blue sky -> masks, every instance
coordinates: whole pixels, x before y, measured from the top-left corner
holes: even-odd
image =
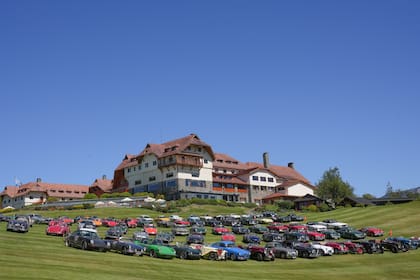
[[[353,186],[356,194],[384,195],[388,181],[395,190],[420,186],[420,50],[420,1],[121,1],[42,1],[0,1],[0,130],[0,188],[15,183],[14,177],[25,183],[40,177],[46,182],[59,183],[89,184],[104,174],[111,178],[114,170],[126,153],[138,154],[147,143],[161,143],[193,133],[212,146],[214,151],[228,154],[241,161],[262,161],[262,152],[269,152],[271,164],[283,165],[294,161],[296,169],[315,184],[329,167],[338,167],[344,180]]]

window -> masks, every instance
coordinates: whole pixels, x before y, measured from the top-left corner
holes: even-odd
[[[155,166],[157,165],[157,161],[155,161],[157,160],[153,161],[152,165],[153,163],[153,166]]]
[[[138,165],[138,170],[141,170],[141,165]]]
[[[252,180],[257,181],[258,181],[258,176],[252,176]]]
[[[139,185],[143,182],[140,180],[136,180],[135,183],[135,185]]]
[[[192,177],[199,177],[200,176],[199,172],[193,172],[191,173]]]
[[[149,179],[150,183],[151,181],[155,181],[156,179],[156,177],[154,176],[150,176]]]
[[[169,178],[174,176],[173,173],[174,172],[170,172],[166,174],[166,178]]]
[[[149,167],[149,163],[146,162],[145,164],[145,168],[148,168]]]
[[[129,169],[128,167],[127,172],[130,173],[131,171],[130,167]]]
[[[206,159],[204,159],[204,163],[207,164],[208,162],[208,160]]]
[[[266,181],[266,177],[262,177],[261,175],[260,180],[261,181],[265,182]]]
[[[198,151],[199,152],[203,151],[202,150],[199,146]]]
[[[274,182],[274,179],[272,177],[268,177],[268,182]]]
[[[136,167],[135,168],[134,166],[133,171],[136,171]]]

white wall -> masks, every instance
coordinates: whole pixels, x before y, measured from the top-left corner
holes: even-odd
[[[303,184],[299,183],[298,184],[288,187],[287,192],[288,195],[294,196],[298,196],[300,197],[305,195],[308,194],[314,195],[314,192],[312,188],[310,188]]]

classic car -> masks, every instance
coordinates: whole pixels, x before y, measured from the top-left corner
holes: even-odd
[[[366,237],[366,234],[363,232],[356,230],[351,227],[343,227],[339,229],[336,231],[340,234],[341,238],[353,240],[362,239]]]
[[[382,229],[374,227],[364,227],[358,230],[362,232],[363,232],[368,236],[372,237],[376,237],[383,236],[384,235],[384,231]]]
[[[174,240],[175,236],[170,232],[158,232],[154,239],[157,239],[162,240],[163,243],[168,244]]]
[[[148,224],[144,226],[143,229],[144,231],[150,235],[156,235],[158,231],[158,229],[152,224]]]
[[[403,237],[389,237],[385,239],[388,239],[394,241],[400,242],[404,245],[409,249],[414,250],[418,249],[420,242],[417,240],[407,238]]]
[[[339,233],[332,229],[328,229],[324,231],[321,232],[325,234],[325,238],[331,240],[336,240],[341,238],[341,235]]]
[[[388,239],[383,239],[385,240],[381,240],[380,243],[381,247],[385,250],[388,250],[392,252],[393,253],[405,252],[409,250],[408,246],[403,244],[401,241],[399,241]],[[376,242],[375,240],[371,240],[371,242]]]
[[[289,227],[288,226],[281,223],[275,222],[271,224],[266,227],[271,231],[275,231],[283,233],[288,231],[289,229]]]
[[[184,236],[189,235],[189,230],[187,226],[185,225],[178,224],[174,224],[171,229],[173,235],[177,236],[179,235]]]
[[[201,258],[211,260],[226,260],[226,251],[222,249],[217,249],[206,245],[200,244],[190,244],[190,248],[191,247],[195,249],[199,249],[201,253]]]
[[[95,230],[89,229],[81,229],[75,231],[69,235],[65,239],[65,245],[68,247],[72,247],[79,248],[85,250],[96,250],[104,252],[109,251],[111,247],[111,243],[100,238]]]
[[[221,249],[226,251],[227,253],[227,258],[231,259],[232,260],[248,260],[250,256],[250,252],[247,250],[245,250],[236,246],[234,242],[228,241],[220,241],[212,244],[210,246],[217,249]]]
[[[265,247],[253,244],[251,244],[246,247],[246,248],[250,253],[250,258],[253,259],[260,261],[273,261],[275,260],[275,256],[274,251],[270,248]]]
[[[359,241],[354,241],[353,243],[359,244],[361,245],[364,252],[369,254],[378,253],[383,254],[384,252],[383,248],[382,247],[379,242],[371,242],[367,240],[361,240]]]
[[[18,219],[13,219],[9,220],[6,229],[8,231],[10,231],[24,233],[28,232],[29,230],[30,224],[29,226],[28,220],[21,218],[16,218]]]
[[[349,249],[344,244],[336,242],[326,242],[325,245],[333,248],[334,250],[334,254],[345,254],[349,253]]]
[[[222,225],[218,225],[220,226],[214,226],[212,229],[212,233],[216,235],[222,235],[224,233],[229,233],[230,231],[230,230]]]
[[[334,253],[334,249],[332,247],[318,243],[311,243],[312,246],[320,251],[322,256],[332,256]]]
[[[150,257],[170,259],[176,257],[176,254],[175,249],[162,242],[162,240],[156,239],[144,239],[140,240],[135,240],[133,241],[137,244],[143,245],[146,248],[145,253],[149,255]]]
[[[357,243],[355,243],[350,241],[346,241],[341,243],[343,244],[349,249],[349,253],[354,254],[363,254],[364,252],[363,246]]]
[[[284,241],[285,239],[284,235],[278,232],[265,232],[262,237],[263,241],[267,242],[280,241]]]
[[[261,234],[262,234],[269,231],[268,228],[259,224],[254,225],[249,227],[250,232]]]
[[[185,245],[177,244],[173,246],[170,247],[174,248],[174,249],[176,253],[176,257],[182,259],[199,260],[201,257],[201,252],[199,249],[193,248],[188,245]]]
[[[319,257],[322,253],[320,250],[314,247],[310,244],[309,243],[305,243],[288,240],[287,240],[283,242],[284,246],[295,249],[298,251],[298,256],[304,258],[315,258]]]
[[[327,229],[326,225],[317,223],[318,222],[313,222],[315,223],[307,223],[307,225],[308,231],[312,231],[321,232],[328,230]]]
[[[186,241],[187,244],[202,244],[204,243],[204,239],[203,235],[199,234],[191,234],[187,236]]]
[[[96,229],[96,226],[92,220],[82,220],[78,222],[78,229]]]
[[[132,234],[132,238],[136,240],[140,240],[149,238],[149,236],[146,232],[142,231],[138,231],[136,232],[135,232]]]
[[[115,240],[108,240],[111,244],[111,250],[115,251],[124,255],[133,255],[142,256],[145,252],[145,247],[139,244],[135,244],[135,240],[124,237],[120,237],[119,239]]]
[[[290,232],[306,232],[308,230],[308,226],[303,224],[297,223],[290,223],[288,227]]]
[[[55,223],[51,223],[47,226],[46,230],[46,234],[49,235],[57,235],[64,236],[68,234],[70,234],[71,230],[69,225],[68,224],[56,221]]]
[[[105,239],[118,239],[124,235],[123,231],[118,227],[112,227],[108,229],[105,234]]]
[[[285,239],[288,240],[294,241],[305,242],[309,241],[309,238],[307,234],[303,232],[288,232],[284,234]]]
[[[326,225],[328,229],[338,229],[349,226],[347,225],[349,224],[342,222],[338,222],[337,220],[333,219],[325,219],[319,224],[323,224]]]
[[[203,226],[192,226],[190,229],[190,233],[193,234],[197,234],[206,235],[207,231],[207,229]]]
[[[266,243],[265,247],[273,250],[274,254],[276,258],[289,259],[296,259],[298,255],[298,251],[297,250],[293,248],[287,247],[281,242],[268,242],[270,243]]]
[[[71,225],[75,222],[74,219],[70,218],[67,216],[61,216],[57,218],[59,219],[57,220],[61,220],[61,221],[70,225]]]
[[[164,227],[169,227],[171,226],[171,222],[169,218],[170,217],[166,217],[162,216],[156,219],[157,226]]]
[[[102,225],[106,227],[113,227],[117,226],[118,222],[116,219],[111,217],[112,218],[106,218],[102,220]]]
[[[234,225],[236,226],[232,226],[232,232],[236,234],[246,234],[250,232],[248,228],[241,225]]]
[[[316,241],[321,241],[325,240],[325,234],[321,232],[315,231],[307,231],[306,233],[308,236],[309,240]]]
[[[224,241],[230,241],[234,242],[236,241],[236,237],[235,234],[228,232],[230,233],[223,233],[221,236],[221,240]]]
[[[243,235],[242,243],[243,242],[245,243],[260,244],[261,240],[261,239],[258,235],[253,233],[251,233]]]

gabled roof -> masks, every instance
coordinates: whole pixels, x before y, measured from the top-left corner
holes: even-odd
[[[113,182],[112,180],[106,179],[96,179],[92,185],[90,186],[93,187],[99,187],[102,191],[106,192],[110,192],[112,190]]]
[[[168,156],[174,154],[188,154],[187,147],[192,145],[201,146],[207,150],[210,155],[214,158],[214,154],[212,150],[210,145],[201,140],[196,134],[190,134],[190,135],[177,139],[167,142],[160,144],[147,144],[143,151],[136,157],[141,158],[148,154],[155,154],[159,158],[164,156]]]
[[[307,194],[302,197],[300,197],[294,200],[296,202],[304,202],[318,200],[318,201],[322,201],[324,200],[314,195],[308,194]]]
[[[4,196],[6,195],[10,197],[15,197],[18,191],[19,187],[15,186],[6,186],[2,192],[1,191],[0,196]]]
[[[138,162],[135,155],[127,154],[126,154],[123,159],[123,160],[118,166],[116,169],[116,170],[120,170],[130,166],[134,166],[138,164]]]
[[[293,196],[281,193],[273,193],[271,194],[266,196],[261,199],[264,200],[270,200],[286,198],[296,198],[299,196]]]
[[[46,193],[50,196],[60,197],[77,198],[82,198],[85,194],[89,192],[89,186],[81,185],[66,184],[62,184],[39,182],[30,182],[17,187],[16,188],[16,192],[13,187],[7,187],[1,194],[5,193],[10,197],[17,197],[26,195],[31,192],[42,192]]]

